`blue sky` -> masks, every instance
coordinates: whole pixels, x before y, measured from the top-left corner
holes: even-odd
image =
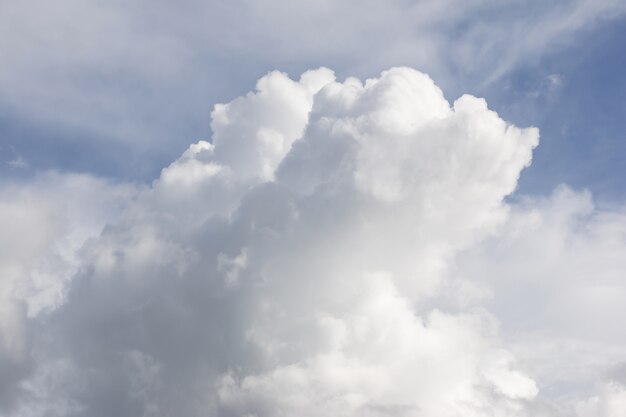
[[[583,36],[578,42],[544,58],[533,68],[523,68],[515,72],[506,82],[516,93],[513,97],[501,98],[502,106],[498,110],[506,117],[521,124],[531,124],[540,127],[542,134],[542,143],[535,153],[533,165],[523,176],[520,185],[520,192],[544,192],[560,182],[590,189],[603,200],[623,199],[626,191],[622,177],[626,142],[624,134],[626,109],[624,101],[626,90],[623,74],[626,67],[626,59],[621,51],[626,38],[626,30],[623,20],[604,24],[596,30]],[[546,74],[558,74],[561,84],[550,92],[550,84],[545,80]],[[536,99],[523,99],[527,91],[535,88],[544,89],[543,96]]]

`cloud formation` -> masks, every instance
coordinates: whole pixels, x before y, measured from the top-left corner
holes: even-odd
[[[561,246],[574,237],[581,249],[611,247],[617,263],[624,252],[622,236],[609,226],[626,223],[615,211],[597,215],[587,196],[566,190],[539,202],[506,203],[539,140],[537,128],[520,129],[502,120],[483,100],[466,94],[450,104],[428,75],[400,66],[364,82],[352,77],[339,83],[331,70],[323,68],[305,72],[298,81],[275,71],[258,80],[256,91],[215,108],[212,115],[213,140],[194,143],[147,189],[124,189],[125,207],[92,216],[101,222],[75,240],[69,269],[48,285],[60,296],[29,310],[31,298],[10,288],[2,293],[11,308],[2,314],[2,368],[17,371],[0,373],[0,407],[6,416],[318,416],[563,416],[616,416],[624,402],[624,380],[619,377],[620,339],[611,343],[594,335],[579,335],[582,341],[596,340],[613,353],[601,366],[590,360],[591,374],[579,373],[579,380],[589,384],[598,369],[613,370],[599,385],[551,392],[557,373],[542,373],[541,366],[555,366],[567,379],[570,371],[554,361],[554,342],[549,320],[529,333],[496,302],[515,303],[519,287],[550,299],[537,274],[558,271],[569,252]],[[109,203],[121,195],[120,187],[82,180],[79,191],[93,189]],[[570,351],[575,360],[601,348],[584,344]],[[526,250],[535,250],[539,241],[554,257],[525,256]],[[553,317],[541,310],[531,310],[529,320]],[[23,270],[32,271],[30,257],[40,258],[39,252],[25,257]],[[88,207],[98,207],[87,192],[81,201]],[[621,285],[610,263],[606,277]],[[49,240],[44,233],[40,243],[25,246],[47,248]],[[572,291],[572,305],[587,293]],[[582,274],[578,283],[584,289],[589,275]],[[580,232],[579,212],[589,233]],[[49,220],[34,229],[46,231]]]

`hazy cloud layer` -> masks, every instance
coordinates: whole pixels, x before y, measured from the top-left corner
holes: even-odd
[[[336,81],[333,72],[324,68],[304,73],[298,81],[276,71],[259,80],[255,91],[215,108],[212,114],[213,141],[194,143],[147,188],[139,189],[86,177],[49,173],[28,185],[5,186],[0,193],[0,213],[5,251],[0,256],[0,415],[12,416],[393,416],[535,416],[619,417],[626,407],[626,344],[617,319],[625,314],[626,211],[622,208],[596,209],[589,194],[562,188],[547,198],[521,198],[506,203],[539,140],[536,128],[520,129],[502,120],[482,99],[466,95],[449,104],[429,76],[408,68],[392,68],[375,79]]]

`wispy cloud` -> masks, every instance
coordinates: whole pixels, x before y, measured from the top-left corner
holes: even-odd
[[[6,161],[5,160],[6,164],[14,168],[21,169],[25,169],[29,166],[25,159],[17,152],[13,146],[8,146],[9,150],[13,153],[13,158]]]

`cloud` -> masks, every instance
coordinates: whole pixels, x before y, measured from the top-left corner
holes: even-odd
[[[78,254],[80,247],[89,239],[97,236],[106,222],[115,218],[134,192],[134,187],[109,182],[83,175],[48,172],[31,179],[28,183],[4,183],[0,189],[0,245],[2,249],[0,256],[0,366],[2,370],[0,378],[0,403],[4,406],[12,404],[17,397],[18,388],[12,384],[31,370],[33,329],[30,321],[64,304],[68,284],[80,265]]]
[[[276,71],[259,80],[256,92],[215,108],[213,116],[214,143],[199,142],[163,171],[160,179],[130,202],[121,216],[83,246],[63,304],[51,303],[52,313],[35,312],[19,326],[37,330],[21,349],[30,353],[30,377],[13,389],[21,392],[11,413],[57,415],[204,415],[208,413],[274,415],[372,414],[435,412],[444,415],[480,413],[491,407],[504,411],[536,396],[535,383],[516,367],[514,358],[500,346],[491,315],[474,312],[451,314],[434,309],[425,315],[416,314],[416,302],[440,292],[447,261],[463,248],[491,233],[505,218],[507,209],[501,200],[514,189],[520,170],[528,164],[538,136],[536,129],[520,129],[505,123],[479,99],[464,95],[451,107],[429,77],[410,68],[394,68],[364,83],[352,78],[339,83],[327,68],[306,72],[297,82]]]
[[[621,337],[592,324],[621,312],[619,268],[624,253],[622,234],[625,222],[618,208],[602,211],[594,208],[590,195],[563,188],[551,197],[506,200],[514,192],[520,172],[531,163],[532,151],[538,144],[538,129],[518,128],[504,121],[487,106],[486,101],[466,94],[450,104],[428,75],[403,66],[384,71],[378,78],[338,80],[330,69],[307,70],[297,81],[280,72],[272,72],[260,79],[255,90],[226,104],[216,105],[212,114],[213,141],[193,143],[148,189],[102,183],[89,177],[53,177],[42,184],[63,184],[48,194],[36,188],[37,203],[7,200],[2,219],[31,241],[14,245],[16,254],[23,254],[21,278],[3,282],[10,313],[2,312],[4,350],[0,354],[3,369],[16,370],[0,374],[0,405],[4,416],[562,416],[618,412],[624,399],[620,377]],[[36,298],[41,291],[14,291],[14,285],[31,282],[38,259],[62,259],[60,272],[44,263],[59,296]],[[62,201],[78,201],[76,222],[55,221]],[[63,257],[50,248],[56,242],[79,233]],[[589,292],[591,277],[600,272],[605,287]],[[583,369],[559,361],[562,357],[583,360]],[[10,254],[1,265],[9,265],[22,258]],[[575,324],[589,318],[589,327]]]
[[[609,417],[616,417],[622,414],[626,408],[626,388],[622,385],[615,383],[606,383],[600,389],[598,395],[592,397],[585,401],[577,405],[577,414],[582,417],[594,416]]]
[[[626,212],[623,206],[611,207],[597,207],[588,191],[575,191],[563,185],[547,197],[525,197],[515,204],[505,225],[498,235],[483,242],[458,259],[458,278],[491,289],[491,297],[475,301],[498,317],[518,360],[527,364],[539,386],[557,397],[569,407],[578,400],[577,396],[585,392],[599,392],[593,395],[597,415],[610,415],[624,411],[623,405],[610,411],[598,402],[614,395],[617,401],[623,381],[623,364],[626,357],[626,339],[616,318],[625,315],[626,289],[624,278],[626,246]]]

